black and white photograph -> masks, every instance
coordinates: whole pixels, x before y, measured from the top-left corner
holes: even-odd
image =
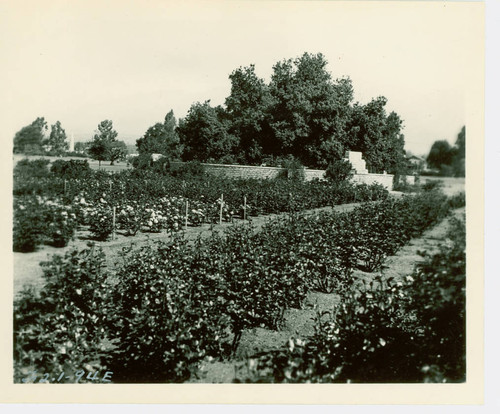
[[[484,8],[483,2],[193,1],[45,1],[8,1],[0,5],[3,106],[4,163],[4,254],[9,265],[2,285],[8,343],[2,347],[2,380],[12,391],[6,402],[139,402],[325,404],[387,403],[478,404],[483,399],[483,272]],[[360,393],[361,387],[370,385],[374,391]]]

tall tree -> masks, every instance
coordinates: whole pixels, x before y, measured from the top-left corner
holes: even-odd
[[[42,152],[42,146],[45,136],[44,134],[47,129],[47,123],[43,117],[39,117],[29,125],[25,126],[15,134],[14,138],[13,153],[20,153],[33,154]]]
[[[239,139],[239,144],[237,156],[239,162],[255,164],[260,164],[262,160],[263,150],[265,143],[269,138],[270,131],[267,111],[271,102],[271,97],[269,89],[264,80],[258,77],[255,72],[255,67],[253,64],[247,67],[241,67],[232,72],[229,78],[231,82],[231,91],[225,102],[226,108],[226,116],[230,123],[229,133],[235,136]]]
[[[466,128],[464,125],[457,137],[455,145],[456,150],[454,159],[453,164],[454,172],[455,176],[461,177],[465,177],[465,172],[466,150]]]
[[[51,132],[47,142],[49,146],[51,151],[55,152],[57,155],[61,155],[65,153],[69,148],[69,144],[67,141],[66,131],[62,127],[60,121],[57,121],[55,124],[51,125]]]
[[[305,165],[321,167],[325,167],[331,159],[340,157],[345,139],[345,129],[349,114],[349,105],[352,100],[353,93],[351,81],[347,79],[343,79],[333,82],[330,74],[326,69],[328,63],[322,54],[315,54],[304,53],[301,57],[294,60],[289,59],[278,63],[274,66],[270,86],[270,91],[273,98],[273,104],[271,108],[271,125],[275,138],[272,150],[283,155],[290,154],[301,160]]]
[[[183,147],[183,160],[197,160],[203,162],[234,162],[235,159],[234,154],[237,147],[237,138],[232,135],[228,132],[228,123],[222,119],[223,109],[219,107],[214,108],[210,106],[210,100],[203,103],[196,103],[191,106],[186,117],[180,120],[178,130],[181,144]]]
[[[136,143],[139,154],[149,154],[158,153],[166,156],[170,159],[177,159],[180,155],[180,140],[176,128],[176,121],[172,109],[165,117],[164,123],[157,123],[148,129],[142,138],[139,138]]]
[[[432,167],[438,169],[442,169],[443,165],[449,166],[452,164],[454,153],[453,149],[449,143],[445,140],[439,140],[434,142],[428,155],[427,160],[428,164]]]
[[[391,112],[387,117],[385,107],[388,100],[382,96],[371,100],[366,106],[356,103],[352,108],[347,128],[348,134],[348,141],[346,146],[349,150],[362,152],[366,161],[369,171],[379,173],[386,171],[393,174],[404,173],[404,136],[401,132],[403,124],[398,114]]]
[[[90,156],[94,159],[99,160],[99,168],[102,160],[103,161],[111,160],[111,148],[113,143],[116,142],[116,138],[119,134],[113,129],[113,125],[111,120],[104,120],[98,125],[98,129],[95,134],[91,143],[88,151]]]

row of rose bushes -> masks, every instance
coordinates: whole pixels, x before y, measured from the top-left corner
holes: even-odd
[[[39,244],[48,243],[57,246],[65,246],[80,226],[88,226],[93,238],[100,241],[108,239],[115,229],[127,235],[135,235],[139,230],[148,232],[177,231],[184,227],[187,221],[189,225],[196,226],[206,223],[217,223],[221,218],[228,223],[235,216],[242,218],[245,210],[247,217],[272,213],[289,212],[357,201],[372,201],[386,198],[389,192],[378,184],[368,185],[354,185],[349,183],[331,184],[324,182],[300,183],[279,180],[223,180],[207,177],[200,179],[182,180],[144,173],[142,178],[128,172],[116,175],[96,173],[86,178],[70,180],[42,177],[33,181],[50,189],[39,194],[35,191],[15,191],[14,204],[14,226],[13,239],[14,251],[33,251]],[[20,185],[31,186],[27,173],[17,180]],[[116,214],[115,228],[113,228],[113,208]],[[55,186],[60,188],[56,191],[48,191]]]
[[[347,183],[332,183],[325,181],[304,182],[284,179],[233,179],[207,175],[179,177],[164,175],[154,171],[142,170],[127,170],[114,173],[91,170],[84,174],[66,174],[56,173],[60,168],[42,173],[35,169],[24,167],[14,173],[14,196],[34,194],[54,199],[59,197],[67,204],[84,193],[87,201],[92,204],[97,203],[105,192],[108,196],[108,202],[114,205],[122,205],[131,200],[146,201],[163,197],[180,197],[195,201],[214,203],[223,195],[225,202],[235,210],[241,206],[245,196],[251,214],[257,215],[276,213],[293,210],[301,210],[351,202],[376,200],[387,196],[387,191],[380,185],[361,185],[357,186]]]
[[[375,256],[384,257],[446,215],[451,205],[440,192],[431,192],[413,197],[372,203],[348,213],[325,213],[308,216],[294,215],[271,222],[258,233],[249,225],[232,226],[223,234],[214,233],[207,239],[198,239],[194,245],[178,235],[167,242],[144,246],[138,250],[126,249],[113,277],[107,277],[103,253],[93,247],[81,252],[71,251],[64,257],[57,256],[43,265],[46,283],[40,294],[27,289],[15,303],[15,356],[17,381],[31,369],[58,375],[63,371],[70,371],[76,366],[87,366],[91,371],[107,369],[115,372],[113,379],[118,382],[183,382],[196,372],[197,366],[204,359],[227,357],[236,351],[243,330],[258,327],[278,329],[287,308],[300,308],[309,289],[317,289],[342,293],[349,292],[353,284],[352,269],[369,261]],[[378,266],[383,262],[383,257],[373,262]],[[394,239],[394,243],[384,243],[386,238]]]
[[[246,368],[241,370],[236,382],[295,383],[325,383],[340,382],[369,383],[464,382],[466,378],[466,244],[465,221],[454,218],[447,237],[448,242],[440,245],[440,251],[433,255],[423,252],[424,262],[418,265],[412,274],[398,281],[380,277],[343,297],[339,306],[316,316],[314,335],[306,339],[292,338],[281,349],[263,352],[248,359]]]

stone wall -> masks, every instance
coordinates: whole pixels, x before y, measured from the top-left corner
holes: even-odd
[[[206,172],[213,175],[218,176],[234,178],[272,179],[277,177],[287,170],[277,167],[268,167],[239,165],[217,164],[202,164]],[[352,180],[357,183],[362,183],[371,184],[376,182],[391,190],[393,182],[393,175],[389,174],[355,174]],[[310,181],[314,179],[324,179],[325,170],[305,169],[305,180]],[[183,163],[172,162],[172,165],[179,165]]]

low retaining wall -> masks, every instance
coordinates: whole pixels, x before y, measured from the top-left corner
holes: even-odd
[[[362,183],[370,185],[371,184],[377,183],[381,185],[390,190],[392,190],[393,186],[393,174],[355,174],[351,180],[357,183]]]
[[[277,167],[252,166],[244,165],[214,164],[204,163],[203,165],[207,173],[220,177],[224,177],[250,179],[271,179],[276,178],[282,173],[287,170]],[[393,175],[389,174],[355,174],[352,179],[355,183],[362,183],[369,184],[378,183],[391,190],[393,183]],[[324,179],[325,170],[305,169],[305,180],[310,181],[314,179]],[[172,162],[172,165],[182,165],[182,162]],[[409,180],[415,177],[408,177]]]

